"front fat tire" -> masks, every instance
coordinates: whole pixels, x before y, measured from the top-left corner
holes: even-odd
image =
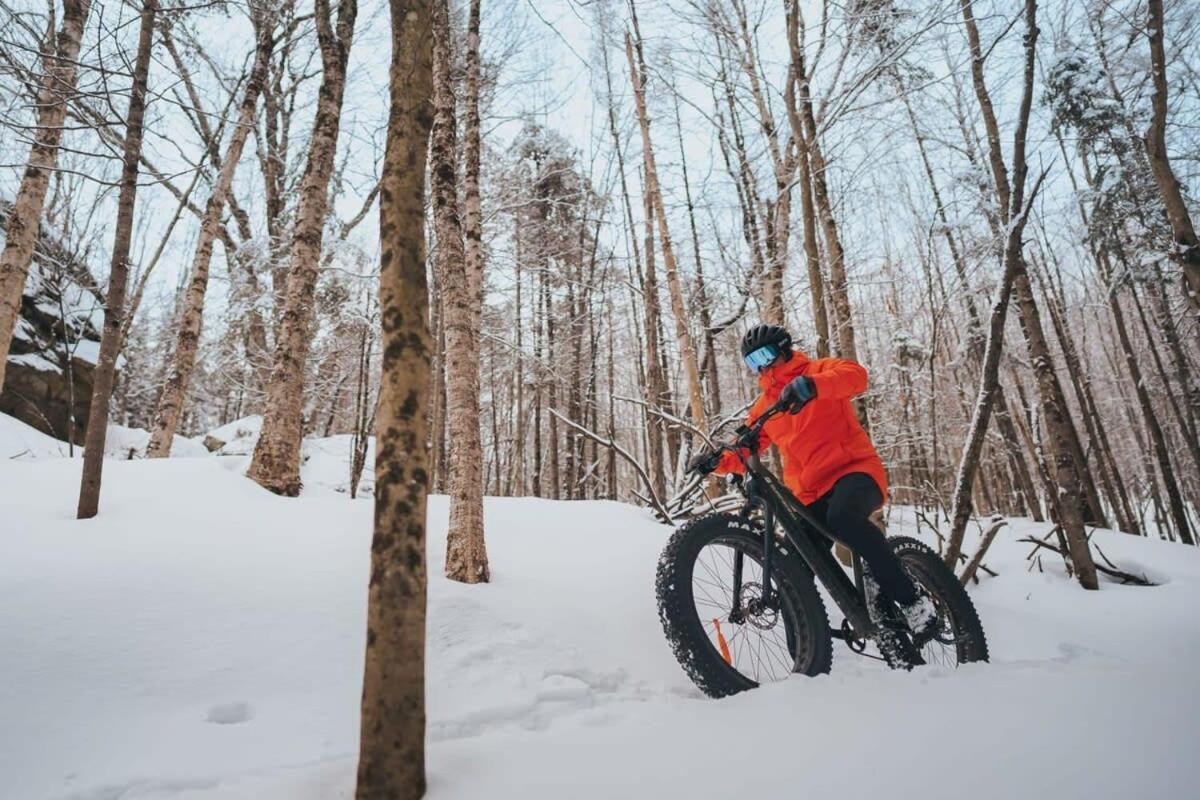
[[[697,612],[693,592],[693,567],[702,549],[716,540],[731,541],[761,556],[762,531],[750,521],[734,514],[711,514],[696,519],[679,528],[670,538],[659,560],[656,578],[656,590],[660,618],[666,638],[683,669],[702,692],[711,697],[723,697],[756,687],[757,683],[727,664],[712,644]],[[794,672],[807,675],[829,673],[832,657],[832,641],[827,613],[812,576],[786,544],[773,551],[772,576],[778,590],[787,595],[785,602],[797,611],[798,619],[791,624],[793,634],[801,653]]]
[[[889,543],[898,559],[925,590],[936,596],[935,600],[950,612],[959,641],[955,645],[958,664],[989,661],[989,655],[986,637],[972,600],[953,572],[936,552],[926,544],[914,538],[901,536],[889,538]]]

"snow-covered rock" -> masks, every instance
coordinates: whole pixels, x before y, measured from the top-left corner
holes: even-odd
[[[144,458],[151,434],[144,429],[110,424],[106,433],[105,456],[127,460]],[[209,452],[203,444],[195,440],[177,435],[172,439],[171,458],[208,456]]]
[[[262,415],[252,415],[225,424],[210,431],[202,437],[203,444],[210,452],[216,452],[220,455],[247,455],[252,453],[261,431],[263,420]]]

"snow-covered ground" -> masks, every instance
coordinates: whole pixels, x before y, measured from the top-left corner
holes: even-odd
[[[991,644],[992,664],[900,674],[839,648],[829,677],[800,678],[722,701],[700,698],[674,661],[657,621],[653,592],[655,560],[669,531],[635,508],[615,503],[488,499],[485,516],[494,583],[469,588],[440,578],[447,502],[431,499],[428,686],[430,795],[435,798],[739,798],[753,796],[831,798],[1183,798],[1195,796],[1194,757],[1200,738],[1200,552],[1180,546],[1099,531],[1095,537],[1111,560],[1163,583],[1148,589],[1109,584],[1087,594],[1057,574],[1026,573],[1026,546],[1013,540],[1046,527],[1021,520],[1003,530],[986,562],[1001,574],[972,590]],[[276,498],[241,476],[245,457],[109,462],[99,518],[74,521],[79,459],[0,460],[0,796],[6,800],[297,799],[349,798],[353,792],[372,502],[343,495],[350,441],[344,437],[310,443],[303,499]]]

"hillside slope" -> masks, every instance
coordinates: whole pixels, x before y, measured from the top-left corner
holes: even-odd
[[[1096,533],[1108,557],[1164,582],[1151,589],[1107,585],[1088,595],[1058,575],[1027,573],[1018,533],[1003,532],[988,563],[1001,574],[972,591],[989,635],[994,662],[953,671],[930,669],[898,675],[839,647],[830,677],[799,679],[720,702],[700,698],[676,664],[661,635],[653,597],[653,568],[668,531],[631,506],[490,498],[485,506],[494,583],[470,588],[441,578],[446,500],[434,497],[430,511],[429,740],[431,798],[744,797],[757,792],[779,797],[1190,797],[1194,751],[1200,732],[1200,634],[1193,620],[1200,596],[1200,552],[1107,532]],[[0,641],[0,797],[47,798],[350,798],[353,793],[372,503],[325,491],[296,500],[273,497],[237,473],[242,460],[213,458],[108,463],[101,516],[83,523],[71,519],[80,461],[0,462]]]

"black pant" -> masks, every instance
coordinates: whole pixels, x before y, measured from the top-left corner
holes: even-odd
[[[882,532],[870,521],[869,516],[882,505],[882,494],[874,479],[864,473],[851,473],[840,478],[830,491],[810,505],[809,509],[825,521],[831,533],[860,556],[867,564],[883,592],[897,603],[906,604],[913,602],[917,596],[916,588],[901,566]]]

